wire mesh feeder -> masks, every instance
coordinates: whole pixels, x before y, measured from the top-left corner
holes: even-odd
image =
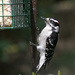
[[[0,0],[0,29],[10,29],[24,27],[29,27],[30,25],[30,0]]]

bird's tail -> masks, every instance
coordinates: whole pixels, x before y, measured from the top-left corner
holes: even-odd
[[[36,68],[36,75],[38,73],[41,68],[42,68],[45,63],[45,56],[44,55],[40,57],[39,63]]]

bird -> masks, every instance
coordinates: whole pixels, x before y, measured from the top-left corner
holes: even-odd
[[[57,42],[58,41],[59,31],[60,26],[58,21],[55,19],[51,18],[47,18],[41,17],[44,21],[46,25],[42,30],[40,33],[37,38],[37,43],[39,44],[35,44],[32,42],[30,42],[30,45],[35,46],[37,50],[40,54],[40,57],[39,62],[36,68],[36,75],[43,66],[45,70],[46,66],[52,58],[54,53]]]

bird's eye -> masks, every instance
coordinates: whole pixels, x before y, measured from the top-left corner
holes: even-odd
[[[51,23],[53,23],[53,20],[50,20]]]

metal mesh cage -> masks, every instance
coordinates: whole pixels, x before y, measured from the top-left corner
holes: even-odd
[[[7,29],[16,28],[25,27],[29,27],[30,25],[30,0],[0,0],[0,29]]]

